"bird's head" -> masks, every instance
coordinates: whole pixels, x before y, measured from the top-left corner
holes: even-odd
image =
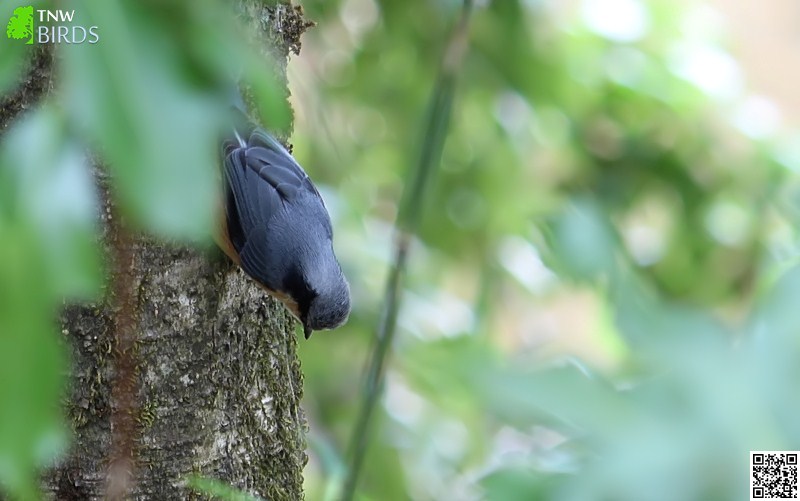
[[[306,338],[310,337],[313,330],[333,329],[342,325],[347,321],[351,309],[349,287],[341,272],[335,282],[329,286],[325,293],[317,294],[311,301],[301,320],[304,326],[304,333]]]
[[[350,294],[349,286],[332,251],[329,253],[315,254],[314,259],[300,261],[305,264],[294,268],[287,274],[284,284],[285,292],[288,297],[282,300],[303,325],[306,339],[316,330],[333,329],[342,325],[347,321],[351,309]],[[328,259],[323,258],[324,254],[330,256]]]

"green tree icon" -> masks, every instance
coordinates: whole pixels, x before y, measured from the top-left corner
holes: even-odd
[[[33,34],[34,30],[33,25],[33,6],[25,6],[16,8],[7,25],[7,37],[10,39],[16,39],[18,40],[28,38],[27,44],[33,44]]]

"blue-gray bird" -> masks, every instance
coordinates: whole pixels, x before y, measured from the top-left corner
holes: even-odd
[[[281,301],[302,324],[306,339],[316,330],[337,328],[347,320],[350,310],[350,296],[349,287],[334,253],[332,242],[333,234],[329,214],[317,189],[306,173],[290,154],[276,139],[260,128],[248,126],[249,133],[234,132],[234,137],[223,143],[223,164],[225,188],[225,216],[219,244],[224,252],[269,293]]]

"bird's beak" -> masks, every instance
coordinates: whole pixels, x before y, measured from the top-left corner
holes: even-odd
[[[311,336],[312,332],[313,332],[311,328],[306,325],[304,325],[304,333],[305,339],[309,339]]]

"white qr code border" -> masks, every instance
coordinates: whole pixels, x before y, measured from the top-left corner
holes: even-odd
[[[798,499],[798,461],[800,451],[750,451],[749,486],[749,501],[781,501],[787,499]],[[783,487],[783,497],[766,497],[775,491],[771,488],[776,482],[779,487]],[[764,486],[765,479],[771,482]],[[786,492],[787,487],[791,487],[790,492]]]

